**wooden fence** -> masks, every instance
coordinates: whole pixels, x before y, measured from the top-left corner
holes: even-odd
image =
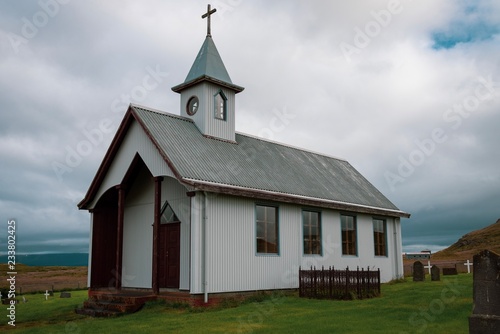
[[[311,266],[311,270],[303,270],[299,268],[299,297],[323,299],[359,299],[375,297],[380,295],[380,268],[376,271],[365,270],[358,267],[356,271],[350,271],[348,267],[344,270],[336,270],[332,267],[325,269],[317,270]]]

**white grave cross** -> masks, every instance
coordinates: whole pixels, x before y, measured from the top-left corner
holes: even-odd
[[[474,263],[471,263],[468,259],[466,263],[463,264],[466,266],[467,266],[467,270],[470,275],[470,266],[474,265],[472,264]]]
[[[48,291],[47,289],[45,295],[44,293],[46,300],[48,300],[48,296],[50,296],[50,293],[49,295]]]
[[[431,273],[431,269],[432,267],[430,261],[428,261],[428,265],[426,266],[424,266],[424,268],[428,268],[429,272],[430,275]]]

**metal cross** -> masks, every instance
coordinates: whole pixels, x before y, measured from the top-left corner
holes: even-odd
[[[49,292],[48,291],[47,289],[46,292],[44,295],[45,295],[45,299],[48,300],[48,296],[50,296]]]
[[[424,268],[428,268],[429,272],[430,275],[431,273],[431,269],[432,267],[430,261],[428,261],[428,265],[426,266],[424,266]]]
[[[470,274],[470,266],[473,266],[473,263],[470,263],[468,259],[466,263],[463,264],[466,266],[467,266],[468,273]]]
[[[210,16],[217,11],[215,10],[217,9],[211,9],[211,5],[209,4],[208,4],[207,9],[207,13],[206,13],[202,15],[202,19],[207,18],[207,36],[210,36],[211,38],[211,20]]]

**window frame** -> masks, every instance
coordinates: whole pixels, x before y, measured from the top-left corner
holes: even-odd
[[[387,247],[387,223],[386,219],[375,217],[372,218],[374,249],[374,255],[378,257],[386,257],[388,256]],[[376,222],[381,222],[382,224],[383,231],[382,233],[378,232],[376,232],[376,225],[375,227]],[[383,250],[383,254],[377,254],[382,250]],[[382,237],[380,237],[380,234],[382,234]]]
[[[162,225],[176,223],[180,223],[180,220],[176,214],[172,207],[168,201],[165,201],[160,212],[160,224]],[[171,216],[172,220],[165,220],[163,219],[168,217],[165,214],[167,210],[169,207],[172,214]]]
[[[255,254],[259,256],[280,256],[280,237],[279,232],[280,234],[279,223],[279,206],[271,204],[265,203],[256,203],[255,206]],[[274,252],[267,250],[268,246],[268,242],[267,235],[262,240],[266,241],[265,245],[266,251],[259,251],[259,237],[260,239],[259,230],[259,222],[263,222],[266,225],[264,230],[267,234],[267,225],[270,222],[264,221],[259,221],[258,212],[258,207],[271,208],[275,210],[274,224],[275,224],[274,230],[275,236],[275,245],[276,250]]]
[[[227,98],[223,91],[219,90],[214,96],[214,118],[219,120],[226,121],[227,119]],[[220,117],[219,109],[219,101],[218,103],[219,96],[222,101],[223,105],[222,117]]]
[[[357,226],[357,216],[353,214],[345,213],[341,213],[340,216],[341,237],[342,249],[342,256],[349,256],[358,257],[358,250],[357,233],[358,235]],[[344,221],[343,217],[348,217],[352,218],[352,229],[350,230],[348,229],[344,230]],[[348,231],[353,231],[349,238]],[[349,222],[345,221],[346,225]],[[346,228],[350,228],[347,225]],[[353,253],[350,252],[353,251]]]
[[[302,240],[303,256],[323,256],[322,227],[322,222],[321,211],[314,210],[308,209],[302,209],[301,215],[302,217]],[[317,235],[316,233],[317,240],[313,240],[310,237],[309,240],[306,240],[305,227],[306,229],[306,222],[305,215],[306,213],[313,214],[317,214],[317,225],[313,226],[310,221],[308,226],[309,228],[309,236],[312,236],[311,230],[315,226],[317,229]],[[319,252],[314,253],[315,248],[319,248]],[[306,243],[308,243],[308,251],[310,252],[306,252]],[[318,243],[320,245],[315,247],[314,242]]]

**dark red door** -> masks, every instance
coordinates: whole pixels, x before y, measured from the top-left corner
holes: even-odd
[[[179,288],[180,260],[180,223],[160,224],[159,257],[159,288]]]

